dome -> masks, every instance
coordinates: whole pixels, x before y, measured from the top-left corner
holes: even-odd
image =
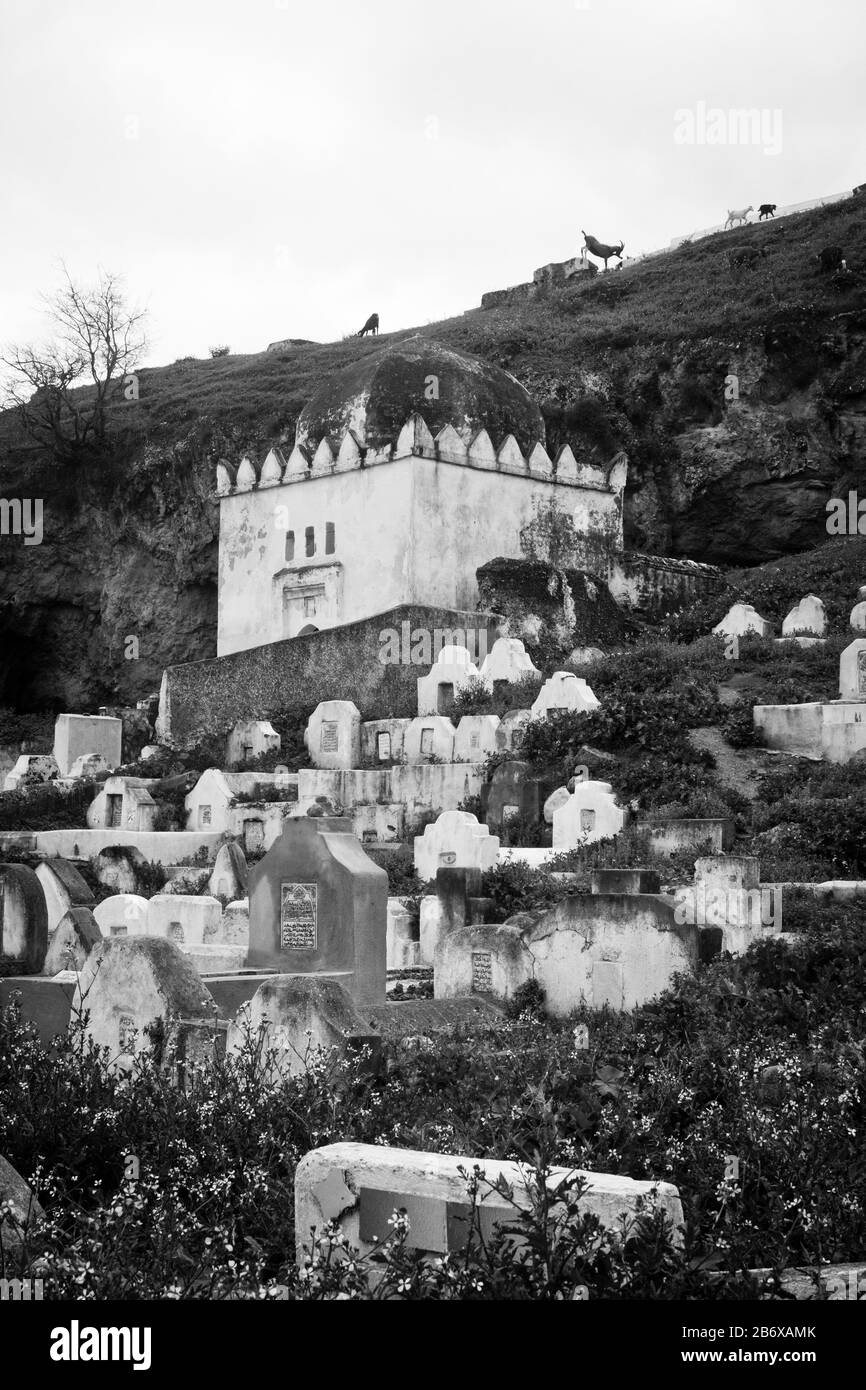
[[[497,447],[509,433],[527,453],[536,441],[545,442],[544,420],[536,403],[523,386],[505,370],[418,334],[360,359],[327,379],[299,414],[296,440],[313,452],[324,435],[338,441],[350,428],[367,447],[379,449],[395,441],[411,414],[419,412],[433,435],[449,423],[467,440],[484,427]]]

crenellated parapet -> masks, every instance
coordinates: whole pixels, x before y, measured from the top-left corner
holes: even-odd
[[[495,444],[486,428],[470,434],[447,423],[434,437],[420,413],[415,413],[408,419],[395,440],[381,447],[367,447],[357,432],[348,428],[339,440],[324,435],[314,449],[297,442],[287,460],[279,448],[271,448],[260,468],[246,455],[236,468],[224,458],[216,466],[216,491],[219,498],[254,490],[309,481],[315,478],[364,469],[412,457],[548,482],[557,485],[616,495],[621,494],[627,481],[628,457],[620,451],[605,466],[579,461],[567,443],[552,459],[540,440],[526,454],[511,433]]]

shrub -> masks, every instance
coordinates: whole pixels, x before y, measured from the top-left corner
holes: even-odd
[[[572,890],[568,885],[551,878],[550,873],[544,868],[533,868],[523,862],[515,860],[507,860],[482,874],[482,895],[493,900],[495,920],[503,921],[517,912],[547,907],[568,896]]]
[[[455,718],[473,714],[497,714],[502,716],[510,711],[529,709],[539,692],[542,682],[541,677],[528,674],[517,681],[503,683],[494,691],[489,689],[480,676],[470,678],[455,694],[450,711]]]
[[[0,707],[0,745],[16,749],[25,742],[48,753],[53,745],[53,733],[55,718],[48,710],[38,713],[22,713],[7,707]]]
[[[35,1188],[49,1219],[44,1232],[27,1243],[24,1273],[44,1279],[48,1298],[259,1297],[283,1283],[294,1298],[324,1298],[329,1289],[352,1297],[570,1297],[581,1284],[595,1297],[719,1297],[758,1291],[743,1269],[861,1259],[866,1243],[866,1160],[859,1137],[866,1117],[866,1070],[862,1049],[862,1003],[866,990],[866,904],[818,904],[793,897],[785,912],[802,939],[796,944],[766,939],[739,958],[717,961],[631,1013],[578,1011],[590,1029],[590,1050],[576,1052],[572,1023],[522,1015],[466,1036],[438,1034],[434,1048],[402,1049],[378,1077],[361,1060],[311,1052],[305,1073],[277,1084],[263,1082],[250,1050],[201,1069],[190,1066],[185,1089],[157,1069],[158,1037],[127,1079],[107,1070],[104,1057],[74,1027],[47,1052],[11,1006],[0,1013],[0,1150]],[[531,1241],[488,1241],[465,1261],[476,1277],[471,1288],[449,1272],[455,1261],[432,1266],[407,1250],[399,1219],[383,1261],[346,1262],[322,1231],[305,1270],[294,1269],[293,1185],[296,1163],[310,1148],[341,1141],[368,1143],[523,1161],[537,1187],[527,1215],[514,1214],[514,1227]],[[672,1181],[679,1187],[685,1214],[685,1248],[677,1253],[663,1224],[649,1209],[625,1233],[585,1224],[577,1183],[554,1211],[543,1196],[550,1165]],[[124,1180],[124,1157],[131,1150],[140,1160],[138,1181]],[[740,1158],[739,1181],[724,1178],[728,1153]],[[385,1283],[367,1280],[374,1267]]]
[[[546,991],[536,980],[530,979],[519,985],[505,1007],[505,1014],[507,1018],[515,1020],[524,1015],[532,1017],[538,1017],[543,1014],[546,997]]]
[[[95,783],[78,782],[70,791],[62,791],[52,782],[32,786],[28,788],[0,794],[0,831],[40,831],[54,829],[86,829],[86,811],[99,790]]]

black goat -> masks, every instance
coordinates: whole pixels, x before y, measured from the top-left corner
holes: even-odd
[[[815,256],[824,272],[832,272],[838,270],[843,262],[844,252],[842,248],[838,246],[830,246],[825,248]]]
[[[364,337],[368,332],[378,336],[379,326],[379,318],[378,313],[373,313],[367,320],[362,328],[356,336]]]
[[[775,212],[777,205],[766,203],[759,206],[759,221],[764,219],[766,217],[774,217]]]

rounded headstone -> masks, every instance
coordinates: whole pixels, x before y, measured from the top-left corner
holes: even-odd
[[[152,1042],[148,1030],[161,1022],[164,1030],[162,1060],[166,1064],[177,1050],[170,1043],[192,1027],[213,1021],[217,1013],[215,1002],[193,965],[173,942],[163,938],[141,936],[129,939],[104,940],[90,954],[81,973],[72,1006],[74,1016],[83,1015],[85,1032],[97,1045],[109,1048],[109,1065],[129,1068],[135,1054],[146,1050]]]
[[[824,637],[827,624],[825,607],[822,600],[815,595],[811,594],[803,598],[787,615],[783,622],[782,635],[803,634],[814,637]]]
[[[377,1056],[381,1046],[379,1037],[359,1012],[349,995],[336,980],[286,975],[267,980],[260,986],[248,1004],[241,1007],[229,1028],[226,1040],[226,1054],[246,1053],[250,1037],[261,1042],[257,1061],[270,1078],[302,1074],[315,1060],[319,1049],[329,1052],[335,1048],[341,1053],[351,1046],[358,1048],[368,1044]]]
[[[50,940],[42,974],[53,977],[66,970],[80,971],[91,951],[103,939],[101,930],[92,910],[86,907],[72,907],[66,913],[55,928]]]
[[[0,865],[0,977],[37,974],[42,970],[48,946],[48,916],[45,896],[38,878],[34,871],[23,864]]]
[[[856,604],[852,610],[850,616],[850,625],[853,630],[859,632],[866,632],[866,598]]]
[[[772,625],[759,614],[751,604],[735,603],[721,620],[712,630],[714,634],[722,636],[742,636],[753,634],[763,637],[772,637]]]
[[[144,886],[147,867],[147,861],[141,851],[130,845],[111,845],[99,852],[94,861],[94,870],[100,883],[119,894],[136,894]]]
[[[569,798],[569,792],[566,787],[561,787],[554,790],[544,803],[543,812],[544,821],[548,824],[552,824],[555,811],[568,802]]]
[[[224,845],[218,850],[209,880],[208,893],[226,903],[243,897],[247,891],[248,871],[247,861],[238,843],[232,842]]]

